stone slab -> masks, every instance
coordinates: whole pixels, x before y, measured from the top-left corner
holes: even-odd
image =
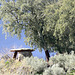
[[[28,52],[31,52],[35,50],[33,49],[25,48],[21,48],[19,49],[11,49],[10,52],[16,52],[14,51],[20,52],[24,52],[22,51],[26,52],[24,51]]]

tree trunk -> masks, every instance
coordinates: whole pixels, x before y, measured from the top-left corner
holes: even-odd
[[[49,51],[47,49],[45,52],[46,58],[47,63],[49,60],[50,54],[49,56]]]

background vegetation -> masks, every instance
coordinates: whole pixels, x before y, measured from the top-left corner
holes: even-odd
[[[21,32],[23,31],[25,35],[25,43],[31,46],[32,47],[34,46],[35,48],[39,48],[39,49],[41,52],[43,48],[44,49],[46,56],[46,57],[49,62],[49,54],[47,50],[53,47],[61,53],[68,52],[69,54],[71,50],[75,51],[75,0],[0,0],[0,18],[3,22],[3,32],[7,33],[6,34],[6,36],[8,32],[11,36],[16,35],[20,38],[21,38]]]
[[[27,57],[20,61],[12,59],[8,57],[8,59],[4,60],[6,59],[3,59],[7,57],[5,55],[4,58],[1,59],[0,64],[0,74],[3,75],[9,75],[7,74],[12,75],[75,75],[75,56],[74,52],[71,52],[71,54],[66,54],[68,53],[56,55],[53,57],[51,57],[48,63],[44,60],[42,59],[40,59],[36,57],[29,57],[31,58]],[[49,67],[47,66],[50,65]]]
[[[23,74],[30,75],[74,75],[75,73],[75,53],[74,55],[75,50],[75,0],[0,0],[0,18],[3,22],[3,32],[6,33],[7,36],[8,32],[11,36],[16,35],[17,35],[17,37],[21,38],[21,32],[23,31],[25,35],[25,44],[27,44],[31,46],[31,47],[35,46],[34,47],[39,49],[39,51],[42,51],[44,49],[48,63],[43,60],[44,59],[40,59],[33,57],[29,58],[25,58],[23,61],[19,62],[16,60],[15,62],[13,59],[9,59],[5,61],[6,60],[1,60],[0,63],[1,63],[0,68],[0,74],[5,74],[12,75],[16,74],[17,75],[25,75]],[[57,56],[51,57],[49,61],[49,54],[48,50],[51,50],[51,48],[55,48],[53,49],[63,54],[60,54]],[[2,58],[2,59],[6,58],[7,59],[7,56],[3,57]],[[68,52],[68,54],[64,54],[62,53]],[[69,53],[73,50],[74,52],[73,51],[70,55]]]

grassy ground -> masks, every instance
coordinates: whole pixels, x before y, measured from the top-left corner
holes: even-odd
[[[0,61],[0,75],[75,75],[75,54],[68,54],[70,55],[66,54],[65,55],[59,54],[61,55],[57,55],[53,57],[51,57],[49,62],[47,63],[45,60],[37,58],[38,57],[32,57],[28,58],[28,57],[23,59],[20,61],[12,59],[8,57],[8,59],[5,57],[3,57]],[[48,63],[50,65],[48,68]]]

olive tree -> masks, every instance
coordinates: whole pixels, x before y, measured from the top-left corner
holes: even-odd
[[[49,55],[48,48],[52,48],[50,47],[54,46],[55,38],[53,35],[53,31],[52,30],[49,32],[46,31],[46,27],[45,23],[46,25],[44,18],[45,20],[45,14],[43,13],[46,7],[44,6],[55,3],[55,0],[0,0],[1,5],[0,8],[0,18],[2,19],[3,23],[3,30],[7,35],[7,31],[11,36],[16,35],[20,38],[21,38],[21,32],[23,31],[25,35],[25,40],[24,40],[26,44],[31,45],[32,47],[34,46],[35,48],[39,48],[40,52],[43,48],[45,51],[45,52],[47,60],[48,61],[50,56]]]
[[[49,32],[53,29],[54,29],[53,32],[54,37],[56,38],[55,47],[57,47],[57,50],[61,53],[66,52],[70,53],[71,50],[74,50],[75,52],[75,0],[61,0],[57,1],[57,2],[53,4],[47,5],[44,11],[45,16],[46,14],[45,22],[46,20],[45,24],[46,22],[47,31]]]

